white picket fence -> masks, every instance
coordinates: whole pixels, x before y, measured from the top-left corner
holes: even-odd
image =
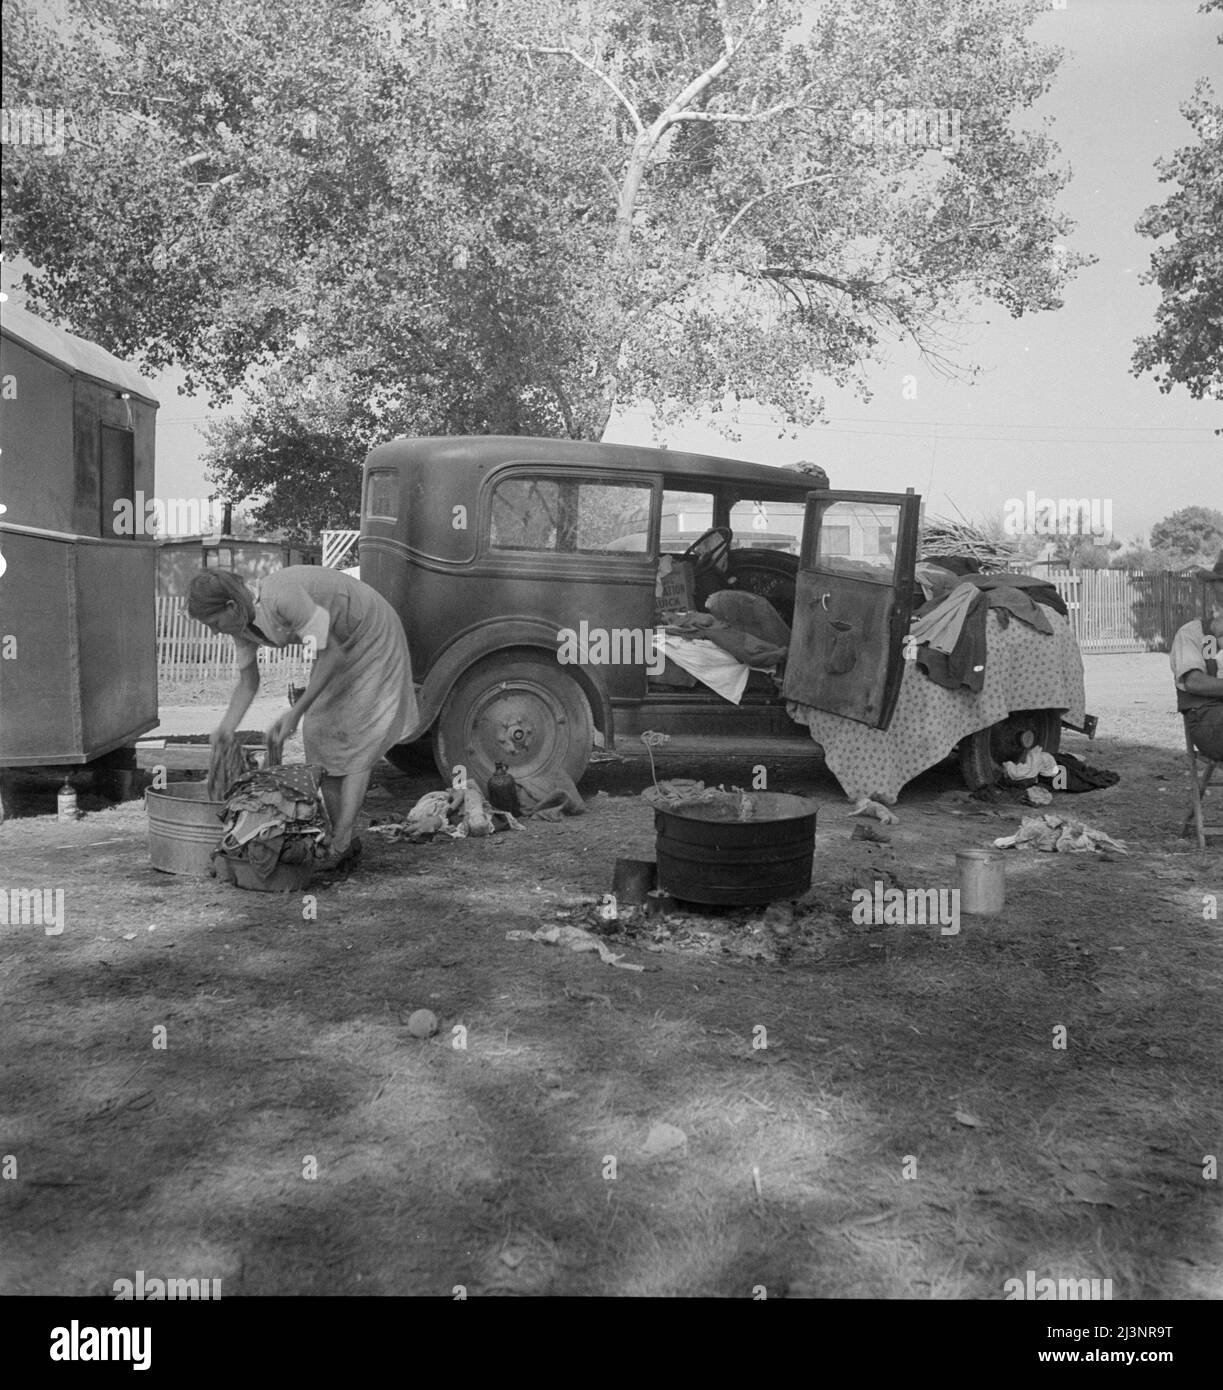
[[[229,635],[211,633],[206,627],[188,616],[183,598],[159,596],[156,600],[156,619],[158,679],[160,684],[186,683],[214,679],[237,678],[237,669],[234,642]],[[279,648],[259,647],[258,657],[261,677],[270,676],[301,685],[306,683],[309,670],[301,644]]]

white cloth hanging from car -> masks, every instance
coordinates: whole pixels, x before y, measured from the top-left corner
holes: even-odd
[[[749,667],[714,642],[703,639],[689,639],[664,632],[662,636],[665,656],[727,700],[737,705],[741,701],[749,676]]]

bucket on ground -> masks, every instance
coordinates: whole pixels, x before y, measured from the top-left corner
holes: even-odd
[[[206,876],[210,874],[212,852],[218,847],[223,833],[222,818],[226,803],[208,800],[205,782],[176,782],[158,790],[149,790],[145,793],[149,832],[150,862],[155,869],[176,874]]]
[[[1002,853],[993,849],[972,848],[957,851],[956,857],[961,897],[960,905],[963,912],[975,915],[992,915],[1001,912],[1005,902],[1005,863]]]
[[[752,906],[803,895],[811,885],[817,806],[804,797],[782,793],[754,792],[738,801],[734,797],[707,802],[693,801],[656,809],[658,888],[679,901],[716,906]]]
[[[655,889],[657,881],[657,867],[654,862],[634,859],[618,858],[614,864],[612,891],[617,903],[634,906],[644,905],[650,892]]]

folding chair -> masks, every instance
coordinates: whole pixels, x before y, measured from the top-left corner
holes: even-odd
[[[1183,716],[1190,777],[1190,807],[1182,826],[1182,836],[1188,836],[1191,823],[1195,826],[1199,849],[1205,852],[1209,836],[1223,836],[1223,826],[1212,826],[1205,823],[1203,812],[1203,804],[1212,776],[1220,763],[1199,752],[1193,743],[1187,716]],[[1199,757],[1206,763],[1206,770],[1199,783],[1197,764]]]

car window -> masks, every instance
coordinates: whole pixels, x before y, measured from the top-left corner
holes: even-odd
[[[899,526],[899,507],[891,504],[874,504],[856,501],[839,501],[821,506],[818,550],[813,562],[818,567],[890,581],[895,563],[895,549]]]
[[[704,533],[712,527],[715,508],[713,492],[665,490],[663,494],[660,536],[660,548],[663,553],[681,554]]]
[[[651,489],[645,485],[531,476],[503,479],[493,491],[489,540],[493,549],[564,553],[645,553],[648,548]]]
[[[735,503],[730,512],[730,520],[733,536],[732,548],[762,548],[795,555],[799,553],[805,518],[805,501],[784,501],[741,499]]]

